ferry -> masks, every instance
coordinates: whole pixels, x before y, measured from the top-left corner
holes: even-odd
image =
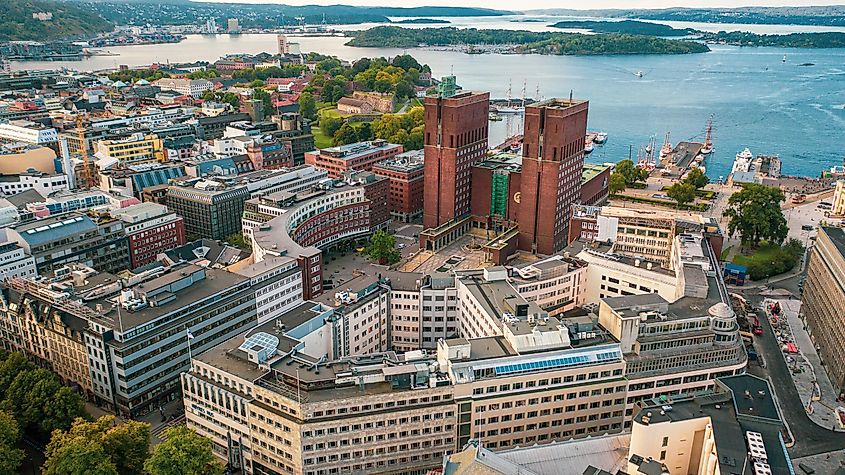
[[[594,136],[593,141],[596,144],[604,144],[608,138],[608,134],[604,132],[596,132],[591,134]]]

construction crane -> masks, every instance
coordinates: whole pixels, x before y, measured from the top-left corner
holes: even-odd
[[[93,186],[88,153],[87,144],[84,131],[85,131],[84,124],[84,113],[80,111],[76,116],[76,124],[77,136],[80,143],[80,151],[82,156],[83,166],[83,172],[85,179],[85,188],[90,188]]]

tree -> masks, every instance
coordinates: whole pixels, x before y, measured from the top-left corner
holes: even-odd
[[[70,426],[77,417],[87,417],[84,406],[84,399],[69,388],[62,386],[53,374],[46,370],[40,368],[20,373],[12,382],[7,391],[4,405],[12,410],[21,427],[28,431],[34,430],[45,436],[49,435],[54,429],[64,429]]]
[[[7,355],[0,365],[0,399],[6,399],[7,392],[13,381],[19,374],[33,370],[34,366],[22,353],[14,352]]]
[[[310,92],[304,92],[300,95],[299,102],[299,111],[302,116],[310,120],[314,120],[316,117],[316,102],[313,96]]]
[[[144,461],[149,454],[150,432],[149,424],[131,420],[121,424],[115,424],[115,417],[109,415],[92,422],[77,418],[68,431],[58,430],[54,431],[46,452],[45,473],[86,473],[90,470],[106,474],[115,473],[131,475],[142,475],[144,468]],[[89,455],[97,455],[101,460],[101,465],[91,465],[96,461],[87,461],[80,459]]]
[[[338,130],[343,126],[344,120],[339,117],[334,116],[324,115],[320,121],[320,128],[323,134],[327,136],[333,137]]]
[[[744,184],[742,190],[733,194],[728,201],[728,207],[722,215],[729,218],[728,231],[731,236],[738,232],[743,246],[758,246],[762,240],[777,244],[781,244],[788,234],[788,226],[780,205],[785,199],[783,192],[779,189],[755,183]]]
[[[415,96],[415,90],[413,86],[410,82],[403,80],[396,84],[395,90],[396,96],[400,99],[411,98]]]
[[[144,464],[144,469],[152,475],[181,475],[185,474],[204,475],[213,475],[222,473],[224,466],[217,461],[212,451],[212,441],[197,434],[185,426],[181,425],[169,428],[164,433],[164,442],[155,447],[152,454]]]
[[[401,255],[396,246],[395,237],[389,234],[383,229],[378,231],[370,238],[370,243],[366,251],[370,257],[377,260],[382,265],[386,264],[390,265],[396,263],[401,259]]]
[[[611,174],[608,187],[611,195],[615,195],[620,192],[626,190],[626,181],[625,176],[621,173],[617,171]]]
[[[226,238],[226,243],[230,245],[238,248],[244,250],[251,250],[251,242],[247,241],[242,233],[236,233],[231,235]]]
[[[637,182],[646,180],[649,175],[647,170],[634,166],[632,161],[627,159],[618,162],[615,168],[615,172],[621,173],[625,180],[627,186],[630,186]]]
[[[4,411],[0,411],[0,475],[14,475],[20,473],[18,470],[24,458],[24,452],[16,447],[20,434],[17,422],[12,414]]]
[[[370,141],[374,138],[373,135],[372,124],[369,122],[361,122],[357,127],[356,133],[358,142]]]
[[[47,475],[119,475],[116,467],[101,444],[91,444],[84,438],[79,437],[56,446],[48,445],[46,453],[47,459],[42,468],[42,474]]]
[[[689,183],[675,183],[667,189],[666,193],[671,199],[675,200],[678,206],[679,207],[691,202],[695,199],[695,194],[696,190],[695,186]]]
[[[709,183],[709,179],[700,168],[692,169],[682,181],[683,183],[687,183],[692,185],[697,190],[704,187]]]
[[[266,90],[259,88],[254,88],[252,98],[262,100],[264,103],[264,108],[265,114],[271,114],[274,109],[271,96]]]
[[[335,145],[345,145],[349,144],[356,143],[358,139],[357,133],[355,129],[351,124],[347,123],[343,123],[341,127],[337,130],[333,136],[334,141]]]

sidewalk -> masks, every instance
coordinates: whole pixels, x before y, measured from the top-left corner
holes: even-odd
[[[799,353],[782,353],[790,370],[791,376],[809,419],[822,428],[845,433],[845,429],[839,424],[836,410],[841,404],[837,400],[838,394],[834,389],[823,367],[810,337],[799,316],[801,304],[800,300],[766,298],[762,304],[768,318],[772,321],[768,306],[777,302],[781,308],[781,314],[778,318],[778,324],[772,326],[780,346],[792,343],[797,347]]]

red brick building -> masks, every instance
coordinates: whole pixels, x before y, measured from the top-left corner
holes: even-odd
[[[389,179],[389,198],[390,212],[393,218],[403,222],[410,222],[420,217],[423,211],[424,187],[424,154],[422,150],[403,152],[392,159],[380,162],[372,167],[372,173]]]
[[[155,261],[158,254],[186,243],[184,223],[183,219],[174,213],[170,213],[165,206],[157,203],[148,202],[134,205],[111,212],[114,216],[124,222],[124,229],[128,239],[131,269],[137,268]]]
[[[525,117],[519,220],[519,249],[547,255],[553,254],[566,246],[568,225],[572,206],[580,200],[580,194],[588,110],[588,101],[552,99],[526,106]]]
[[[593,206],[602,204],[607,201],[609,190],[609,182],[611,171],[610,165],[588,164],[583,164],[582,181],[580,195],[580,204]]]
[[[454,77],[445,77],[441,85],[438,95],[425,97],[425,180],[423,226],[427,229],[437,228],[447,223],[469,216],[471,209],[471,167],[486,156],[488,141],[489,93],[455,92]]]
[[[328,148],[305,153],[305,163],[320,168],[327,170],[329,178],[338,178],[345,172],[350,170],[361,171],[370,171],[375,164],[395,156],[403,152],[403,146],[389,143],[383,140],[375,140],[370,142],[364,142]]]

